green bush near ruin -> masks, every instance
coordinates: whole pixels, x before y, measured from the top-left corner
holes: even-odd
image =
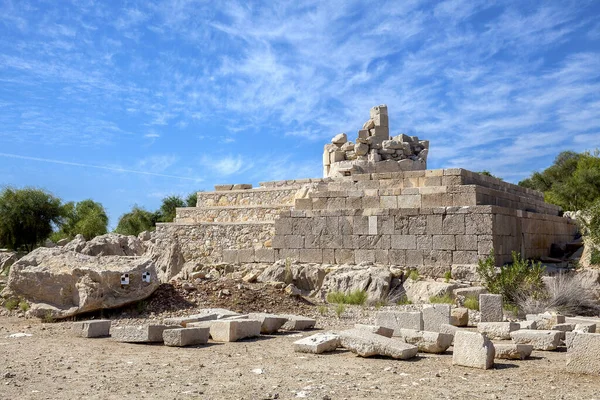
[[[362,290],[355,290],[348,294],[341,292],[331,292],[327,294],[327,301],[330,303],[340,304],[361,305],[365,304],[368,297],[366,291]]]
[[[435,304],[454,304],[454,300],[450,294],[447,294],[443,295],[433,296],[429,298],[430,303]]]
[[[470,295],[472,296],[466,296],[464,303],[464,307],[465,307],[472,310],[478,311],[479,309],[479,301],[477,296]]]

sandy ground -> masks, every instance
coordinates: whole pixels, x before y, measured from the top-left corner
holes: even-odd
[[[446,355],[421,355],[408,362],[383,358],[360,358],[345,350],[323,355],[293,353],[293,342],[313,332],[299,332],[274,335],[233,343],[217,343],[191,348],[174,348],[157,345],[123,344],[107,339],[87,339],[72,337],[70,333],[71,322],[49,323],[3,315],[0,319],[0,399],[134,399],[149,398],[172,399],[286,399],[297,398],[326,399],[600,399],[600,377],[569,374],[565,372],[565,351],[547,352],[534,352],[531,359],[520,361],[497,361],[496,368],[488,371],[452,366],[451,347]],[[357,308],[348,310],[344,318],[323,318],[316,324],[329,330],[350,327],[357,322],[370,322],[373,311]],[[6,337],[17,332],[30,333],[30,337],[12,338]],[[115,319],[117,324],[130,321]]]

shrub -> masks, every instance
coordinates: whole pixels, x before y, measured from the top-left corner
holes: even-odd
[[[517,302],[520,310],[525,313],[539,313],[547,311],[554,311],[568,316],[581,315],[597,316],[600,312],[600,305],[593,292],[583,287],[580,280],[574,276],[566,274],[558,274],[548,286],[544,296],[529,296],[525,295],[518,297]]]
[[[15,298],[9,298],[11,299],[6,300],[4,304],[4,306],[6,309],[10,311],[14,310],[18,307],[19,303],[19,299]]]
[[[444,275],[445,282],[448,283],[452,278],[452,272],[449,270],[450,271],[446,271]]]
[[[324,305],[319,305],[318,307],[318,311],[321,316],[325,316],[326,315],[328,311],[328,307]]]
[[[516,304],[517,298],[526,297],[534,297],[543,295],[545,287],[542,278],[545,268],[539,263],[530,263],[529,261],[521,259],[520,254],[515,252],[512,253],[512,264],[506,265],[499,268],[495,268],[495,260],[493,252],[485,260],[479,260],[477,268],[477,272],[481,277],[484,285],[490,293],[501,294],[506,304]]]
[[[338,318],[341,318],[341,316],[345,311],[346,308],[344,304],[340,303],[336,305],[335,312]]]
[[[29,304],[25,301],[20,301],[18,305],[20,310],[24,312],[28,311],[29,309]]]
[[[375,304],[375,309],[378,310],[382,308],[382,307],[386,305],[386,302],[382,300],[378,300]]]
[[[595,248],[593,250],[592,248],[590,262],[593,265],[600,265],[600,250],[599,250]]]
[[[407,294],[403,294],[397,301],[396,304],[399,305],[408,305],[412,304],[412,300],[411,302],[406,295]]]
[[[454,301],[450,294],[445,294],[443,295],[433,296],[429,298],[430,303],[435,304],[452,304],[455,302]]]
[[[365,290],[356,290],[348,294],[341,292],[331,292],[327,294],[327,300],[329,303],[346,304],[359,305],[363,305],[366,301],[368,296]]]
[[[479,304],[478,297],[473,295],[472,295],[465,297],[464,303],[464,307],[468,308],[469,309],[478,311],[479,309]]]
[[[415,281],[417,281],[420,279],[420,275],[418,271],[419,270],[414,269],[409,272],[408,277],[409,278]]]

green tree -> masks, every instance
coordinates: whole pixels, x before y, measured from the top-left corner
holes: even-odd
[[[477,172],[482,175],[492,177],[500,180],[504,180],[503,179],[497,176],[493,175],[490,171],[486,170],[481,171]]]
[[[197,192],[193,192],[189,194],[186,199],[186,206],[189,207],[196,207],[197,203]]]
[[[162,203],[157,213],[157,222],[171,222],[175,219],[177,207],[186,207],[186,202],[178,196],[170,196],[163,198]]]
[[[43,190],[34,188],[15,189],[9,187],[0,191],[0,245],[16,250],[23,248],[29,252],[37,245],[49,237],[54,227],[62,222],[63,212],[60,199]]]
[[[104,208],[100,203],[94,202],[91,198],[77,203],[72,202],[66,203],[63,207],[65,219],[55,237],[66,237],[70,239],[81,233],[88,241],[96,236],[102,235],[107,233],[108,217]]]
[[[519,182],[519,185],[544,192],[546,201],[560,206],[565,210],[580,210],[588,207],[600,197],[600,154],[597,149],[593,154],[589,152],[579,153],[568,151],[560,153],[556,158],[553,165],[542,172],[534,172],[531,177]]]
[[[143,231],[150,231],[155,229],[156,219],[156,214],[143,209],[135,205],[129,213],[123,214],[120,218],[117,226],[114,232],[125,235],[137,235]]]

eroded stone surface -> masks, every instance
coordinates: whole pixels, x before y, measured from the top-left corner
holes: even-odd
[[[402,328],[419,330],[423,330],[423,320],[421,312],[412,312],[390,311],[381,311],[377,313],[375,320],[375,325],[383,326],[395,330]]]
[[[450,347],[453,341],[453,335],[445,333],[436,332],[420,331],[409,329],[400,329],[397,336],[407,343],[417,346],[420,352],[431,353],[442,353]]]
[[[110,320],[90,320],[88,321],[82,321],[74,322],[72,326],[72,330],[74,335],[80,337],[90,338],[103,337],[109,336],[110,332],[111,322]]]
[[[568,372],[596,375],[600,375],[600,334],[593,333],[567,332],[565,341],[567,346],[566,364],[566,368]]]
[[[504,343],[494,343],[495,351],[495,359],[513,359],[522,360],[530,356],[533,350],[533,346],[526,344]]]
[[[238,319],[236,320],[223,320],[211,321],[210,328],[210,335],[213,340],[223,342],[234,342],[243,339],[259,336],[261,329],[261,321]]]
[[[340,346],[340,336],[332,333],[317,333],[317,334],[304,338],[294,342],[294,351],[297,352],[320,354],[325,352],[334,351]]]
[[[381,326],[375,325],[356,324],[353,326],[357,329],[363,329],[376,334],[384,336],[390,338],[393,336],[394,331],[393,329]]]
[[[163,331],[163,335],[164,345],[176,347],[180,347],[204,344],[208,342],[210,332],[210,328],[206,327],[191,327],[189,328],[184,328],[168,329]]]
[[[545,351],[554,350],[560,345],[561,331],[543,330],[518,330],[510,333],[511,339],[518,344],[528,344],[532,345],[534,350],[543,350]]]
[[[452,364],[474,368],[487,369],[493,368],[495,353],[494,345],[490,340],[480,333],[463,331],[457,331],[454,338],[453,357]]]
[[[398,339],[389,338],[360,329],[352,329],[340,332],[340,342],[341,346],[363,357],[367,357],[379,355],[399,359],[408,359],[413,357],[417,354],[418,350],[417,346],[408,344]]]
[[[489,339],[504,340],[510,340],[511,338],[510,332],[516,331],[520,329],[520,325],[515,322],[480,322],[477,326],[477,330],[481,333],[486,335]]]
[[[163,342],[163,332],[167,329],[173,329],[175,326],[159,325],[126,325],[124,326],[119,326],[111,328],[111,338],[116,341],[130,343],[158,343]]]

